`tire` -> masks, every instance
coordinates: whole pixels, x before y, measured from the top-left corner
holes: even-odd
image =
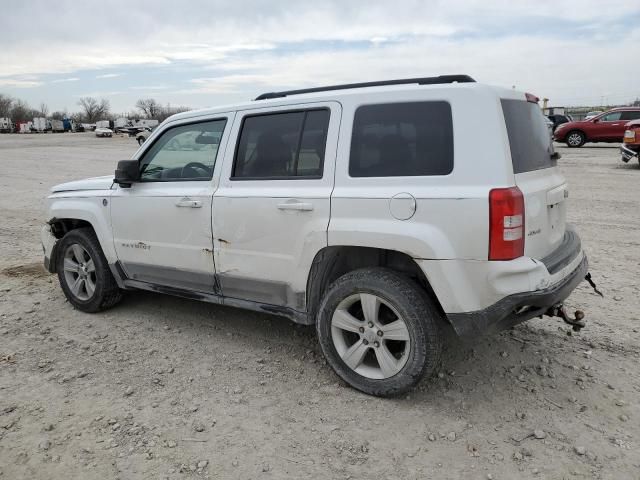
[[[568,133],[565,138],[566,145],[570,148],[577,148],[583,146],[586,141],[586,137],[584,133],[578,130],[575,130]]]
[[[82,228],[69,231],[61,240],[57,247],[56,264],[59,281],[62,289],[69,302],[76,308],[84,312],[93,313],[112,307],[121,300],[122,294],[112,274],[94,231],[90,228]]]
[[[316,323],[318,339],[326,359],[337,375],[354,388],[371,395],[383,397],[396,396],[406,392],[415,386],[424,375],[431,375],[439,364],[442,348],[442,336],[438,326],[440,314],[434,303],[414,281],[392,270],[384,268],[367,268],[346,273],[330,286],[322,299]],[[362,310],[369,312],[366,316]]]
[[[141,146],[142,146],[145,140],[144,138],[140,137],[137,140],[137,141],[140,147]]]

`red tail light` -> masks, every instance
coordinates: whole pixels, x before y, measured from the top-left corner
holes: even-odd
[[[525,216],[523,195],[518,187],[492,189],[489,194],[490,212],[489,260],[511,260],[524,255],[524,246]]]

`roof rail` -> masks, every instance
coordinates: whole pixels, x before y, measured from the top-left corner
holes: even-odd
[[[470,83],[476,81],[468,75],[458,75],[444,75],[433,77],[427,77],[391,80],[346,84],[295,90],[264,93],[255,98],[255,100],[260,100],[280,98],[286,97],[292,95],[349,89],[369,87],[411,84],[427,85],[453,83],[455,82],[462,83]]]

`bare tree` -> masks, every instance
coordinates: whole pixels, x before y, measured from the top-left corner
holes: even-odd
[[[145,116],[150,119],[155,118],[160,114],[162,108],[160,104],[153,98],[147,99],[140,99],[136,102],[136,106],[143,114]]]
[[[0,117],[9,117],[11,112],[13,102],[14,102],[13,98],[7,95],[1,94],[0,95]]]
[[[39,115],[39,113],[33,109],[24,101],[19,99],[13,101],[12,108],[11,106],[10,116],[14,122],[30,120],[35,116]]]
[[[39,109],[39,113],[44,117],[47,117],[49,112],[49,108],[43,101],[40,105]]]
[[[58,120],[62,120],[65,118],[67,118],[67,114],[64,112],[58,111],[54,111],[56,112],[52,112],[50,117],[53,119]]]
[[[109,115],[110,106],[108,100],[102,99],[99,101],[93,97],[82,97],[77,104],[82,108],[82,112],[86,121],[92,123]]]

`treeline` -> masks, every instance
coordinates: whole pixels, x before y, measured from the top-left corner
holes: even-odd
[[[60,120],[68,118],[80,123],[94,123],[100,120],[113,120],[119,117],[126,117],[132,119],[144,118],[157,120],[161,122],[171,115],[190,110],[186,107],[180,106],[163,105],[153,98],[139,99],[135,105],[135,109],[126,114],[112,114],[109,101],[105,98],[81,97],[77,104],[80,110],[70,113],[66,110],[50,112],[48,106],[42,102],[38,108],[33,108],[26,101],[0,93],[0,117],[8,117],[14,122],[31,120],[35,117],[45,117]]]

